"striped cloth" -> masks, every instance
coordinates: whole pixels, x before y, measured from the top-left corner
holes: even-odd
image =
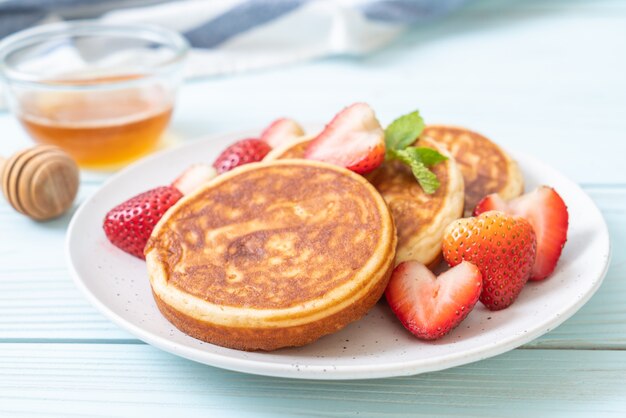
[[[137,22],[157,24],[176,30],[184,34],[193,48],[186,70],[186,77],[195,77],[224,74],[297,62],[320,57],[344,54],[357,55],[366,53],[386,45],[409,26],[441,15],[459,6],[466,0],[176,0],[0,0],[0,38],[27,27],[39,24],[74,19],[99,19],[106,22],[121,23]]]

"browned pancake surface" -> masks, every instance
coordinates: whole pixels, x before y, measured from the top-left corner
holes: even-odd
[[[239,175],[236,182],[228,181],[207,189],[193,199],[184,203],[168,221],[169,227],[161,229],[159,236],[149,240],[148,249],[158,246],[159,261],[169,267],[169,282],[184,291],[212,303],[220,305],[266,309],[283,308],[296,305],[320,296],[349,280],[370,258],[382,239],[380,211],[371,195],[365,194],[363,184],[334,170],[313,166],[291,167],[287,164],[250,170]],[[352,199],[339,198],[347,193]]]
[[[427,126],[421,137],[429,137],[444,145],[455,158],[462,172],[465,184],[465,207],[466,213],[471,212],[478,202],[486,195],[500,192],[506,187],[509,180],[509,157],[494,143],[480,134],[466,129],[446,126]]]
[[[458,170],[451,159],[431,168],[439,180],[441,185],[434,194],[427,194],[415,179],[410,167],[397,161],[386,161],[379,167],[371,173],[365,176],[380,193],[389,207],[396,225],[398,240],[397,263],[410,259],[418,259],[427,264],[431,265],[437,262],[440,246],[439,241],[431,236],[428,241],[437,248],[433,250],[429,244],[422,240],[426,235],[434,235],[442,233],[434,226],[451,216],[454,220],[462,215],[461,201],[458,205],[450,205],[450,169]],[[306,140],[279,150],[275,158],[304,158],[304,153],[311,140]],[[428,138],[421,138],[414,146],[431,148],[441,152],[441,145]],[[462,197],[463,189],[455,182]]]
[[[398,237],[399,256],[403,258],[407,249],[411,247],[412,241],[423,232],[424,226],[432,223],[434,214],[440,213],[446,203],[446,196],[448,192],[449,178],[449,162],[438,164],[431,168],[436,175],[441,185],[434,194],[426,194],[413,175],[410,167],[397,161],[387,161],[366,177],[382,195],[391,210],[396,226]],[[304,153],[310,141],[304,141],[286,149],[280,154],[279,158],[304,158]],[[422,138],[415,146],[437,149],[436,143],[427,138]]]
[[[448,192],[448,171],[447,163],[437,164],[431,168],[439,180],[441,185],[434,194],[426,194],[415,178],[410,168],[405,164],[396,161],[385,162],[377,169],[366,177],[377,188],[389,206],[395,220],[398,236],[398,248],[403,247],[423,229],[424,225],[431,223],[433,215],[441,211],[445,202],[445,198]],[[437,148],[427,139],[419,141],[415,146]]]
[[[304,158],[305,151],[312,139],[311,140],[300,142],[284,150],[280,155],[280,159]]]

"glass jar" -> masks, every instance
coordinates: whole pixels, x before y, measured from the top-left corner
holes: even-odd
[[[153,150],[170,119],[174,106],[176,92],[182,78],[182,69],[188,46],[186,40],[177,33],[157,26],[138,24],[111,24],[92,21],[74,21],[36,27],[9,36],[0,43],[0,74],[4,82],[9,108],[36,142],[57,145],[69,153],[82,167],[105,168],[126,163]]]

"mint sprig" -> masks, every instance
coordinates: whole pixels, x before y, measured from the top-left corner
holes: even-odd
[[[425,193],[432,194],[440,187],[440,183],[436,176],[429,168],[448,159],[434,149],[411,146],[419,137],[423,131],[425,125],[418,111],[414,111],[395,120],[385,129],[386,157],[386,161],[397,160],[407,165],[411,168],[413,174]]]
[[[401,150],[413,144],[421,134],[425,126],[424,122],[418,111],[414,111],[395,120],[385,129],[385,144],[387,150]]]
[[[407,165],[411,168],[413,174],[424,191],[428,194],[433,194],[441,186],[437,176],[428,168],[438,162],[444,161],[448,158],[431,149],[420,147],[408,147],[402,150],[390,150],[389,155],[390,159],[400,161]],[[433,152],[437,154],[437,156],[433,155]]]

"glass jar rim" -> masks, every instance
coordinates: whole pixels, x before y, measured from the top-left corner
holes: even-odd
[[[25,84],[40,88],[76,90],[97,90],[115,88],[123,88],[140,83],[147,78],[177,69],[183,62],[190,48],[186,39],[177,32],[157,25],[141,23],[123,24],[103,22],[95,20],[75,20],[70,21],[46,24],[23,30],[8,36],[0,42],[0,76],[5,82]],[[24,72],[11,67],[6,61],[7,57],[12,53],[20,49],[55,38],[59,39],[83,35],[91,35],[110,36],[115,34],[122,34],[130,38],[145,39],[171,47],[173,51],[172,55],[150,67],[145,76],[129,79],[110,80],[105,83],[80,83],[79,81],[66,84],[44,80],[34,73]]]

